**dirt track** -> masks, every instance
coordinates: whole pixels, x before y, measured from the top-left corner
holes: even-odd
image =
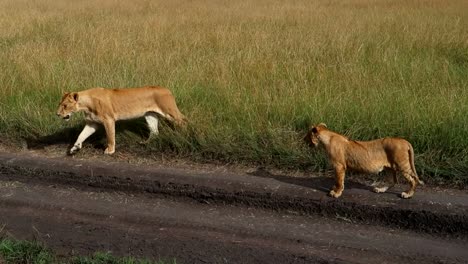
[[[387,263],[466,263],[468,256],[464,226],[448,227],[441,233],[432,231],[436,224],[420,223],[427,228],[412,228],[409,220],[401,225],[392,220],[379,220],[380,213],[370,218],[357,219],[354,214],[341,215],[346,206],[359,210],[373,206],[379,211],[384,205],[395,213],[407,212],[416,216],[440,217],[450,213],[456,216],[447,221],[462,221],[466,219],[467,200],[465,192],[424,190],[414,200],[401,202],[394,192],[383,196],[373,194],[358,184],[351,184],[345,197],[349,202],[329,200],[321,188],[330,183],[326,180],[307,180],[283,178],[260,171],[249,175],[232,175],[228,173],[199,172],[183,173],[177,170],[90,162],[76,160],[48,159],[29,156],[17,156],[4,153],[0,155],[0,224],[5,225],[3,232],[18,238],[36,238],[64,255],[102,251],[111,251],[116,254],[168,259],[176,257],[177,263],[370,263],[376,261]],[[323,211],[319,213],[312,210],[315,197],[322,200]],[[415,212],[421,204],[432,204],[431,210],[425,209],[425,214]],[[366,201],[358,205],[352,202],[359,198]],[[443,219],[429,219],[443,223]],[[309,209],[300,211],[301,206]],[[332,215],[334,209],[338,214]]]

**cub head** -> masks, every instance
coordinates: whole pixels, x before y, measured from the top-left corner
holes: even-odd
[[[78,100],[78,93],[65,93],[62,97],[59,107],[57,111],[57,115],[67,121],[68,121],[73,113],[78,111],[78,104],[77,106]]]
[[[317,125],[311,125],[308,131],[308,132],[304,138],[305,142],[311,147],[318,147],[318,146],[320,142],[319,138],[320,134],[321,131],[327,128],[326,124],[322,123],[321,123]]]

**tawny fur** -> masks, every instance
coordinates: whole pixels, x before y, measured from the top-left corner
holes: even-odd
[[[184,125],[186,120],[179,110],[176,104],[175,99],[170,90],[166,88],[155,86],[150,86],[141,88],[119,89],[92,88],[84,91],[69,93],[64,93],[56,115],[68,120],[73,113],[83,111],[85,114],[86,125],[69,153],[74,153],[80,149],[83,141],[96,131],[98,124],[103,124],[107,135],[107,147],[105,151],[106,154],[111,154],[115,152],[115,122],[119,120],[126,120],[145,116],[150,132],[150,136],[158,133],[158,115],[159,115],[179,125]]]
[[[401,198],[409,198],[413,196],[417,184],[423,184],[417,175],[414,163],[414,152],[411,144],[403,138],[383,138],[370,141],[358,141],[350,140],[346,137],[328,129],[325,124],[322,123],[310,128],[305,138],[306,142],[315,147],[322,145],[327,153],[329,161],[335,170],[336,183],[330,192],[331,196],[336,198],[340,197],[344,189],[344,181],[345,173],[348,169],[361,172],[376,174],[386,169],[393,171],[393,183],[390,188],[396,183],[396,175],[398,171],[406,178],[410,185],[409,190],[401,194]],[[385,192],[389,187],[384,186],[379,188],[374,188],[374,192]]]

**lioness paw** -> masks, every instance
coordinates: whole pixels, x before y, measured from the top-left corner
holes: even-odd
[[[70,154],[72,155],[79,151],[81,148],[81,146],[79,145],[75,145],[70,149],[69,154]]]
[[[332,189],[329,193],[330,196],[335,198],[339,198],[341,196],[342,192],[336,192],[333,190]]]

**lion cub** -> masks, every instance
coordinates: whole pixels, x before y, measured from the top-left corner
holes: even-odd
[[[410,184],[409,190],[401,193],[401,198],[409,198],[413,196],[417,184],[424,184],[418,177],[414,164],[414,154],[412,146],[408,141],[400,138],[385,138],[368,141],[358,141],[350,140],[346,137],[328,129],[326,125],[322,123],[315,126],[311,126],[305,138],[306,142],[315,147],[322,145],[327,153],[329,160],[335,171],[336,182],[329,195],[336,198],[340,197],[344,189],[344,183],[345,171],[349,169],[362,172],[376,174],[385,169],[389,169],[393,171],[393,181],[392,185],[373,189],[378,193],[384,192],[395,185],[397,172],[401,172]]]
[[[74,112],[84,111],[85,115],[86,124],[74,145],[70,150],[70,155],[76,152],[82,147],[82,143],[97,130],[99,124],[103,124],[107,137],[107,147],[104,154],[113,154],[115,151],[115,122],[119,120],[123,120],[136,118],[144,116],[150,131],[150,137],[158,134],[158,116],[161,116],[180,125],[184,125],[186,120],[177,107],[173,94],[166,88],[155,86],[149,86],[147,87],[124,89],[116,89],[94,88],[78,92],[65,93],[62,98],[58,108],[57,115],[68,121]]]

